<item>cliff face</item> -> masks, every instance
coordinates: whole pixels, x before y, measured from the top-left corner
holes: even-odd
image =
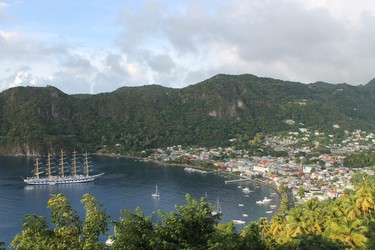
[[[311,84],[305,84],[268,78],[261,78],[251,75],[217,75],[205,81],[180,89],[175,89],[154,85],[138,87],[123,87],[113,92],[95,95],[68,95],[51,86],[43,88],[29,87],[19,87],[0,92],[0,154],[9,154],[32,155],[43,152],[59,151],[59,149],[96,151],[103,148],[126,151],[180,144],[189,145],[226,145],[229,139],[242,134],[252,135],[261,131],[266,132],[290,130],[303,126],[321,130],[331,130],[333,124],[339,124],[342,129],[375,129],[375,90],[373,81],[364,86],[352,86],[345,84],[336,85],[319,82]]]

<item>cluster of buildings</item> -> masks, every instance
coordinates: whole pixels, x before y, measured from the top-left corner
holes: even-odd
[[[248,150],[235,149],[235,147],[219,148],[202,148],[175,146],[164,149],[157,149],[148,158],[162,162],[175,163],[198,163],[208,166],[215,166],[215,170],[235,173],[244,177],[259,179],[277,188],[283,185],[293,192],[297,204],[312,198],[323,200],[340,196],[347,189],[354,189],[350,180],[355,173],[364,172],[369,175],[374,175],[373,166],[362,168],[351,168],[343,165],[344,159],[348,154],[356,152],[365,152],[375,148],[375,139],[374,134],[359,130],[351,132],[343,131],[333,134],[325,134],[318,131],[312,131],[302,128],[297,131],[264,137],[259,149],[266,148],[285,153],[280,157],[269,155],[258,156],[250,155]],[[339,125],[334,125],[334,129],[339,129]]]

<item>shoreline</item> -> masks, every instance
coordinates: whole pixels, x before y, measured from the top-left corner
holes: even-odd
[[[129,159],[140,160],[144,162],[149,162],[154,163],[159,165],[163,165],[175,167],[184,167],[182,168],[190,167],[199,170],[204,170],[208,172],[213,172],[216,170],[208,169],[200,167],[190,164],[184,164],[174,163],[162,162],[154,159],[150,159],[142,157],[125,155],[120,155],[108,153],[92,153],[91,155],[101,156],[105,156],[115,158],[125,158]]]
[[[150,162],[158,165],[162,165],[170,167],[177,167],[188,168],[190,167],[199,170],[203,170],[209,172],[213,172],[217,173],[222,174],[225,176],[235,177],[237,178],[246,179],[246,181],[252,181],[259,184],[266,186],[274,190],[279,197],[280,200],[278,204],[278,212],[282,206],[283,196],[279,191],[276,186],[275,186],[264,181],[256,178],[245,177],[229,172],[225,171],[215,170],[200,168],[194,165],[189,164],[185,164],[169,163],[163,162],[153,159],[149,159],[142,157],[132,156],[126,155],[122,155],[98,153],[94,153],[91,155],[105,156],[109,157],[122,158],[132,159],[136,160],[140,160],[146,162]],[[287,194],[286,193],[289,203],[291,204],[292,202],[289,198]]]

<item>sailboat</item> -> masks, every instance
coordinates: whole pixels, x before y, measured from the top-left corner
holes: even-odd
[[[96,178],[101,176],[105,173],[101,173],[96,175],[89,175],[89,165],[87,151],[85,155],[84,172],[83,174],[78,174],[77,170],[76,151],[73,152],[73,170],[71,174],[65,176],[66,168],[66,162],[63,160],[65,159],[63,150],[61,153],[60,162],[59,166],[60,174],[58,175],[52,175],[51,166],[51,159],[50,154],[48,154],[47,167],[47,175],[42,177],[41,175],[39,163],[38,158],[36,158],[35,168],[34,172],[34,176],[24,179],[23,177],[24,182],[30,185],[45,185],[66,184],[81,183],[94,181]]]
[[[156,184],[156,188],[154,193],[152,193],[152,197],[155,198],[160,198],[160,194],[157,186]]]
[[[222,215],[222,209],[218,198],[217,197],[216,206],[216,210],[212,211],[212,215]]]

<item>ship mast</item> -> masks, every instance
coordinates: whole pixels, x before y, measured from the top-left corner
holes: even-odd
[[[64,177],[64,163],[63,154],[63,150],[61,150],[61,177]]]
[[[48,153],[48,178],[51,178],[51,172],[50,157],[50,153]]]
[[[87,152],[86,150],[85,157],[85,167],[86,177],[90,176],[89,175],[89,171],[88,167],[89,169],[88,160]]]
[[[39,167],[38,158],[36,158],[35,168],[36,174],[35,172],[36,178],[39,178],[39,172],[38,165]]]
[[[76,168],[77,170],[76,165],[76,152],[74,149],[73,154],[73,176],[76,177]]]

